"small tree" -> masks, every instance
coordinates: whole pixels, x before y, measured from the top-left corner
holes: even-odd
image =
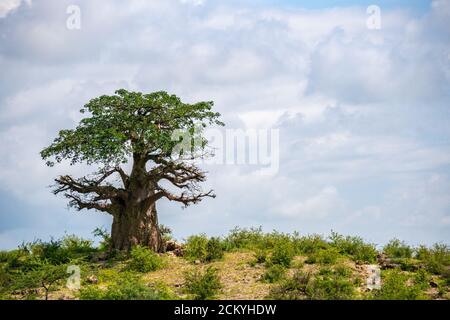
[[[113,218],[111,237],[112,249],[128,250],[137,245],[147,246],[158,252],[163,248],[161,232],[158,226],[156,203],[159,199],[164,198],[181,203],[185,206],[201,201],[204,197],[214,197],[213,191],[203,192],[198,184],[206,180],[205,174],[191,161],[207,154],[205,150],[208,142],[197,128],[204,128],[211,124],[224,125],[218,119],[221,114],[211,111],[214,102],[201,102],[193,104],[184,103],[176,96],[161,92],[146,94],[131,92],[121,89],[111,96],[103,95],[88,102],[80,111],[89,115],[73,130],[62,130],[52,144],[41,152],[42,158],[47,160],[49,166],[67,159],[73,164],[82,162],[100,167],[98,171],[91,176],[77,179],[67,175],[56,178],[54,194],[62,193],[70,200],[69,204],[79,210],[86,209],[93,209],[111,214]],[[189,139],[197,143],[189,144],[188,150],[179,147],[184,137],[173,135],[181,130],[190,134]],[[175,194],[161,184],[162,180],[183,191],[179,194]],[[131,161],[131,172],[127,173],[122,165]],[[111,180],[114,175],[120,179],[118,183]]]
[[[45,300],[48,300],[48,296],[50,291],[54,289],[56,285],[68,276],[67,271],[67,265],[52,265],[47,263],[43,263],[43,264],[27,272],[20,275],[15,279],[13,287],[17,290],[26,290],[30,289],[43,288],[45,293]]]

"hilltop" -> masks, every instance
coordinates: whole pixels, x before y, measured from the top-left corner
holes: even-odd
[[[255,299],[396,299],[450,299],[450,248],[443,243],[429,247],[423,246],[413,247],[395,238],[380,250],[358,237],[344,236],[332,232],[330,236],[289,234],[276,232],[264,233],[259,229],[242,229],[236,228],[224,237],[208,237],[204,235],[193,235],[181,244],[171,240],[169,230],[165,229],[166,252],[157,254],[143,247],[136,247],[129,253],[109,251],[110,236],[103,230],[96,230],[96,235],[101,236],[103,241],[95,248],[91,242],[72,235],[48,242],[36,241],[21,246],[15,250],[0,252],[0,298],[5,299],[118,299]],[[380,270],[381,286],[376,274],[372,271]]]

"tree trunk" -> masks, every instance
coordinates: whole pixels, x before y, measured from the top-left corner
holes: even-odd
[[[152,203],[148,209],[143,209],[141,205],[130,205],[126,207],[120,212],[114,215],[111,234],[112,245],[112,249],[129,251],[134,246],[139,245],[148,247],[156,252],[163,251],[163,243],[158,224],[157,213],[155,203]]]

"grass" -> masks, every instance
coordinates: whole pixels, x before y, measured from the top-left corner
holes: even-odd
[[[104,240],[95,248],[91,242],[72,235],[46,242],[40,240],[25,244],[14,250],[0,252],[0,299],[108,299],[112,300],[167,299],[231,299],[242,300],[283,299],[448,299],[450,290],[449,247],[440,243],[430,247],[412,247],[398,240],[392,240],[379,252],[373,244],[364,242],[361,238],[344,236],[334,233],[327,237],[316,235],[302,236],[297,233],[287,234],[276,232],[264,233],[260,228],[244,229],[235,228],[225,237],[210,238],[203,234],[189,237],[184,244],[185,257],[177,257],[170,253],[156,254],[144,247],[135,247],[129,254],[116,252],[101,259],[96,257],[106,254],[110,239],[104,231],[96,233]],[[381,290],[367,291],[366,286],[368,264],[376,264],[376,256],[382,252],[400,268],[382,271],[382,286]],[[81,269],[81,290],[70,290],[65,286],[67,265],[78,265]]]

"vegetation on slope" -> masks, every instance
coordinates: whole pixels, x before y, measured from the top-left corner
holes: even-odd
[[[319,235],[302,236],[298,233],[290,234],[276,232],[264,233],[261,228],[243,229],[235,228],[226,237],[210,238],[203,234],[189,237],[177,250],[157,254],[144,247],[135,247],[128,253],[110,250],[110,237],[104,230],[96,229],[95,234],[103,239],[96,248],[91,241],[70,235],[58,240],[38,241],[21,245],[18,249],[0,252],[0,299],[86,299],[90,300],[189,299],[393,299],[450,299],[450,248],[442,243],[429,247],[412,247],[396,239],[380,249],[358,237],[346,237],[333,232],[326,238]],[[367,285],[370,265],[378,265],[381,269],[381,288],[370,290]],[[71,272],[79,268],[79,288],[67,287],[68,279],[72,280],[78,275]],[[165,240],[170,241],[170,233],[166,229]]]

